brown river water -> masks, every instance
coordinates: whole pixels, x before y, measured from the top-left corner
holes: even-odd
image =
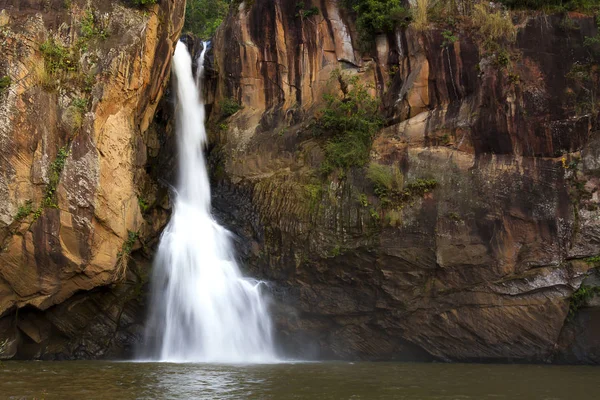
[[[108,362],[22,362],[5,361],[0,363],[0,399],[244,399],[388,399],[411,400],[523,399],[530,400],[567,400],[600,399],[600,367],[516,365],[448,364],[377,363],[358,362],[290,363],[263,365],[234,365]]]

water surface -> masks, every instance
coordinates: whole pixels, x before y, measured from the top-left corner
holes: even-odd
[[[557,400],[598,398],[600,386],[600,367],[513,365],[378,363],[310,363],[233,366],[229,365],[155,363],[75,362],[9,362],[0,362],[0,398],[6,399],[206,399],[376,399],[421,400],[490,399]]]

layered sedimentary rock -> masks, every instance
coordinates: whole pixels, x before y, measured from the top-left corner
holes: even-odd
[[[161,138],[156,129],[148,129],[169,79],[171,55],[182,28],[185,5],[184,0],[165,0],[156,5],[137,7],[130,1],[21,1],[1,0],[0,5],[0,75],[8,84],[0,93],[0,299],[0,357],[53,358],[92,357],[121,354],[137,339],[137,323],[143,322],[143,309],[132,304],[139,300],[148,262],[142,257],[136,262],[131,259],[130,254],[157,237],[167,218],[160,207],[149,207],[161,202],[156,173],[150,166],[157,157]]]
[[[308,357],[385,360],[394,359],[598,363],[600,358],[598,298],[593,297],[599,284],[600,233],[597,189],[600,163],[596,102],[598,86],[596,50],[584,41],[599,34],[593,18],[578,14],[546,16],[534,13],[513,14],[518,39],[492,50],[468,21],[450,27],[438,22],[421,32],[410,25],[374,39],[371,47],[360,46],[353,15],[337,1],[256,0],[238,3],[215,36],[206,92],[211,134],[210,157],[216,214],[233,232],[247,274],[270,281],[278,337],[288,353]],[[167,102],[150,123],[168,79],[170,55],[182,26],[183,1],[163,1],[147,8],[135,8],[127,1],[0,1],[0,245],[0,349],[4,358],[74,358],[123,357],[140,338],[145,288],[153,246],[168,216],[167,180],[172,171],[174,151]],[[407,195],[387,198],[377,191],[366,166],[324,174],[321,169],[327,137],[315,137],[313,126],[327,94],[341,97],[344,89],[332,71],[355,78],[381,100],[385,126],[374,136],[370,162],[394,170]],[[233,102],[244,107],[228,117]]]
[[[371,49],[360,51],[352,15],[335,0],[303,2],[303,8],[317,7],[319,12],[306,17],[295,2],[280,0],[242,2],[220,28],[214,41],[213,70],[207,97],[212,105],[212,161],[217,215],[233,230],[248,273],[272,282],[278,333],[285,347],[304,356],[370,359],[506,360],[542,362],[599,362],[598,313],[593,301],[574,307],[573,294],[595,285],[600,233],[598,202],[598,113],[585,105],[598,90],[597,77],[582,85],[577,67],[589,65],[590,49],[583,40],[599,34],[593,18],[578,14],[548,16],[532,13],[513,16],[519,31],[515,42],[491,51],[471,26],[447,27],[436,25],[419,33],[411,26],[377,37]],[[363,167],[322,175],[325,139],[314,137],[310,122],[324,105],[323,94],[342,95],[339,83],[330,76],[334,70],[356,77],[381,99],[387,125],[374,137],[371,162],[399,169],[405,186],[426,180],[436,187],[391,203],[378,196]],[[222,109],[233,100],[244,107],[226,119]],[[446,29],[455,29],[450,41]]]

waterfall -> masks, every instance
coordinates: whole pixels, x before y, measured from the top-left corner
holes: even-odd
[[[230,242],[230,233],[216,222],[211,213],[210,185],[203,152],[207,140],[204,122],[205,110],[201,95],[202,75],[207,42],[198,60],[197,81],[192,74],[192,61],[185,44],[178,42],[173,59],[173,71],[175,78],[177,136],[179,156],[179,173],[176,188],[174,210],[169,223],[162,234],[153,270],[150,313],[145,336],[145,343],[151,359],[164,361],[189,362],[216,362],[231,363],[270,362],[276,359],[273,347],[271,323],[265,300],[261,293],[261,283],[243,277],[236,263]]]

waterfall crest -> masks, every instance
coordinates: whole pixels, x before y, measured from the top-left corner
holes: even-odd
[[[236,263],[230,242],[230,233],[216,222],[211,214],[211,200],[209,180],[203,152],[206,143],[205,110],[201,96],[203,67],[207,44],[206,42],[198,61],[197,81],[192,74],[192,61],[185,44],[178,42],[173,59],[173,71],[175,78],[177,135],[179,156],[179,172],[173,213],[169,223],[162,234],[153,269],[150,314],[145,334],[145,341],[150,358],[161,361],[242,363],[253,362],[271,362],[276,360],[273,344],[271,322],[265,300],[261,293],[261,283],[243,277]]]

